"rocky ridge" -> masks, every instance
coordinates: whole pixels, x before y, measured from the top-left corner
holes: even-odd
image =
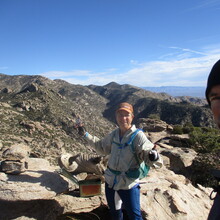
[[[118,103],[126,101],[134,105],[136,119],[140,118],[155,117],[164,121],[170,124],[182,124],[191,123],[195,126],[208,126],[215,127],[210,110],[205,99],[202,99],[190,97],[173,97],[167,94],[163,93],[155,93],[148,91],[144,90],[140,88],[129,85],[120,85],[116,83],[112,82],[104,86],[96,86],[92,85],[88,86],[88,87],[96,92],[100,95],[109,100],[107,107],[103,114],[103,116],[114,122],[114,117],[113,113]]]

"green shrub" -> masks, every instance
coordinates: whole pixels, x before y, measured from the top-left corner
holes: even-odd
[[[186,123],[183,127],[183,133],[184,133],[188,134],[194,130],[194,125],[193,127],[192,123]]]
[[[173,128],[173,129],[172,133],[175,134],[183,134],[184,132],[183,131],[183,127],[180,125],[175,125]]]
[[[220,134],[218,130],[217,129],[205,128],[194,127],[193,132],[192,130],[189,134],[190,138],[190,142],[191,144],[197,152],[202,153],[208,153],[218,149],[220,149]]]

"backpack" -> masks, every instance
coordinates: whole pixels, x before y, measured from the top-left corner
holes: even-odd
[[[137,178],[141,179],[147,176],[148,173],[150,169],[151,168],[147,165],[146,165],[144,161],[141,164],[138,158],[134,148],[133,141],[136,136],[141,129],[137,129],[131,136],[131,137],[127,143],[126,142],[125,146],[130,146],[131,148],[132,153],[133,153],[136,160],[139,165],[139,167],[135,169],[130,169],[127,171],[125,173],[128,178],[137,179]],[[121,173],[120,171],[116,171],[109,168],[110,171],[116,175],[120,175]],[[118,143],[114,142],[115,144],[119,145]]]
[[[139,165],[139,168],[133,169],[129,169],[126,173],[126,175],[127,177],[137,179],[137,178],[142,179],[147,176],[148,173],[150,169],[151,168],[147,165],[146,165],[144,161],[140,163],[139,159],[138,158],[134,148],[133,141],[136,136],[140,130],[141,129],[137,129],[131,136],[130,140],[127,142],[128,146],[129,144],[136,160]]]

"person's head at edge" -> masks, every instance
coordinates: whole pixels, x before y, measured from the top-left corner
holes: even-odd
[[[214,65],[212,68],[208,78],[206,92],[206,98],[211,109],[214,117],[214,119],[219,128],[220,128],[220,60],[218,60]]]
[[[116,110],[116,120],[120,130],[120,135],[123,136],[126,132],[128,130],[131,128],[133,119],[134,117],[134,113],[133,106],[130,104],[126,102],[124,102],[119,104]]]

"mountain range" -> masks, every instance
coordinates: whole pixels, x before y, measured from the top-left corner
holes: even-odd
[[[0,132],[1,136],[0,147],[0,151],[3,151],[5,147],[9,146],[15,142],[24,142],[32,146],[35,156],[39,155],[43,157],[51,158],[51,162],[60,153],[61,149],[67,151],[74,148],[77,151],[87,152],[86,141],[81,138],[75,128],[76,119],[80,117],[84,124],[91,134],[102,137],[116,127],[115,118],[115,109],[120,102],[128,102],[134,105],[135,115],[134,124],[141,118],[156,118],[164,121],[169,124],[174,125],[180,124],[183,125],[189,123],[195,126],[200,126],[215,127],[210,109],[207,105],[206,100],[198,98],[185,96],[181,97],[174,97],[164,93],[155,93],[141,88],[126,84],[122,85],[112,82],[104,86],[88,85],[90,86],[75,85],[59,79],[53,80],[40,76],[32,75],[17,75],[15,76],[0,74],[0,113],[1,123]],[[53,146],[53,152],[51,155],[51,146]]]
[[[184,86],[186,87],[180,86],[162,86],[160,87],[142,87],[142,88],[153,92],[160,93],[166,93],[170,95],[175,97],[182,96],[188,96],[201,98],[205,98],[205,87],[192,87]]]

